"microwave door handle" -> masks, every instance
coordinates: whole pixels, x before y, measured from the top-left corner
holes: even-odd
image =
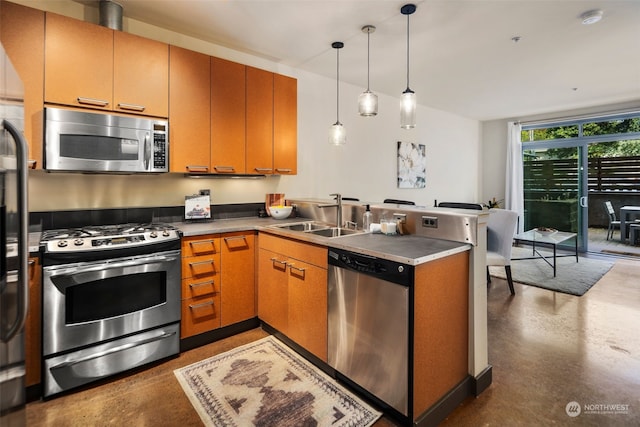
[[[144,167],[145,171],[151,171],[150,164],[151,152],[152,148],[150,142],[150,133],[146,132],[145,136],[144,147]]]
[[[19,214],[18,258],[19,262],[18,271],[18,279],[17,310],[15,322],[5,331],[1,331],[0,340],[7,342],[13,338],[23,327],[25,323],[28,309],[28,282],[29,278],[28,271],[28,221],[27,217],[28,213],[27,200],[27,169],[28,149],[26,141],[19,130],[11,123],[7,120],[3,120],[2,125],[7,130],[14,140],[16,145],[17,191],[17,198]],[[0,244],[6,245],[6,241]]]

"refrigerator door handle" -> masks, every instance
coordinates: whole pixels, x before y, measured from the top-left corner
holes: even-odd
[[[26,319],[28,308],[28,229],[27,184],[27,169],[28,149],[26,141],[19,130],[10,121],[4,120],[2,122],[3,126],[15,140],[16,146],[17,180],[17,193],[19,213],[18,259],[19,261],[18,273],[19,277],[18,290],[18,304],[15,322],[7,330],[3,330],[0,337],[2,341],[6,342],[12,339],[17,333],[23,329]],[[0,243],[5,245],[6,241]]]

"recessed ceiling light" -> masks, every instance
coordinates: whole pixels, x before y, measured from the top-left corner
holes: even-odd
[[[603,11],[598,9],[593,9],[595,10],[591,10],[587,11],[580,15],[580,18],[582,22],[582,24],[586,25],[590,25],[598,22],[602,19],[603,15]]]

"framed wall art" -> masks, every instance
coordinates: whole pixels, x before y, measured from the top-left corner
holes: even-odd
[[[399,141],[397,143],[397,160],[398,164],[397,177],[397,184],[398,188],[425,188],[426,184],[426,149],[425,145]]]

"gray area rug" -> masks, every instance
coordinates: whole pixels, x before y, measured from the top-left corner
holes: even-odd
[[[372,425],[382,414],[339,385],[327,375],[303,359],[275,338],[270,336],[174,371],[180,384],[205,425],[210,426],[318,426],[364,427]]]
[[[582,296],[613,266],[614,262],[581,257],[577,263],[574,256],[557,258],[557,269],[556,277],[553,277],[553,269],[543,259],[527,260],[512,260],[511,265],[513,281],[524,284],[578,296]],[[519,258],[531,256],[532,252],[530,247],[514,247],[512,251],[512,258]],[[506,275],[503,267],[490,267],[490,275],[504,279]],[[540,251],[546,257],[552,260],[552,252]]]

